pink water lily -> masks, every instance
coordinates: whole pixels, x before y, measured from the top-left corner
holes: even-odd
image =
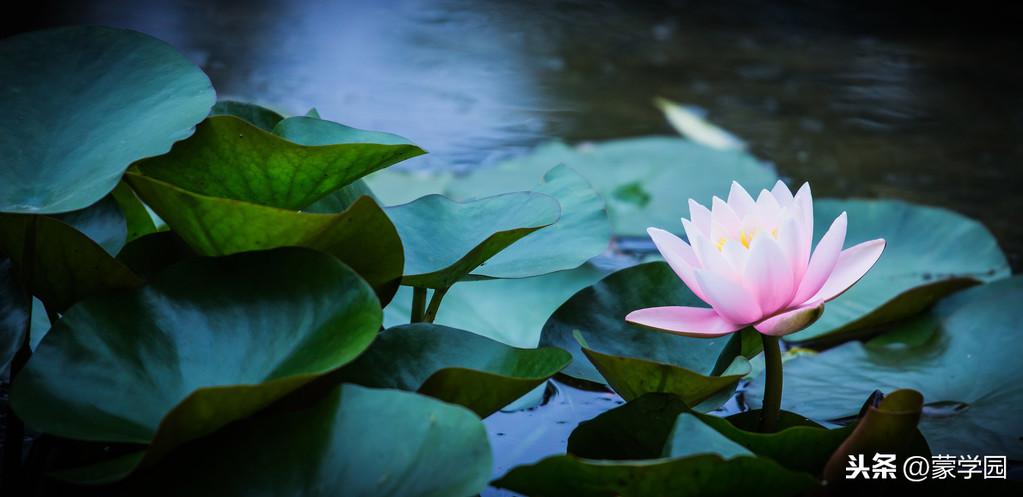
[[[732,183],[727,202],[715,196],[710,210],[693,200],[689,201],[691,219],[681,219],[690,244],[663,229],[649,228],[648,232],[664,259],[694,294],[708,304],[709,308],[676,306],[639,309],[628,314],[626,321],[683,335],[699,337],[717,337],[751,326],[764,335],[781,336],[796,332],[810,325],[822,314],[825,303],[837,297],[859,280],[877,261],[886,245],[883,239],[867,241],[843,250],[848,219],[845,212],[837,217],[812,251],[813,213],[810,186],[804,183],[794,196],[780,180],[771,190],[762,190],[755,201],[736,181]]]

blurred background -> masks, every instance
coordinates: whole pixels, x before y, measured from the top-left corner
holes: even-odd
[[[551,138],[574,142],[674,132],[652,101],[658,95],[704,109],[709,120],[746,140],[753,154],[774,163],[781,174],[794,182],[811,181],[815,195],[895,198],[950,208],[981,220],[995,233],[1018,272],[1023,250],[1023,103],[1020,29],[1023,9],[994,2],[971,2],[940,10],[934,2],[788,2],[774,6],[760,1],[708,2],[429,0],[407,1],[34,1],[4,13],[3,35],[64,24],[98,24],[131,28],[162,38],[185,53],[208,73],[222,96],[254,101],[292,114],[315,106],[325,118],[360,127],[405,135],[431,153],[407,166],[466,171],[524,153]]]

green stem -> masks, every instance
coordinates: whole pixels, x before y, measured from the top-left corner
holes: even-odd
[[[765,363],[765,381],[760,429],[761,432],[768,433],[776,431],[779,418],[783,383],[781,354],[779,337],[771,336],[762,334]]]
[[[442,300],[449,288],[439,288],[434,290],[424,317],[424,321],[428,323],[433,323],[439,309]]]
[[[415,323],[423,321],[426,303],[427,288],[413,287],[413,293],[411,315],[410,322]]]
[[[32,316],[32,301],[33,295],[36,243],[37,216],[32,216],[27,227],[21,256],[20,279],[24,285],[25,299],[27,303],[27,311],[22,341],[10,365],[9,379],[12,384],[31,356],[30,339]],[[23,423],[16,415],[8,403],[6,413],[6,420],[4,444],[2,480],[0,480],[0,487],[5,495],[13,495],[20,492],[23,482],[22,467],[23,445],[25,433]]]

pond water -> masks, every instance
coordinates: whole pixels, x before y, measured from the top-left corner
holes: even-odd
[[[25,19],[16,30],[82,22],[130,27],[170,42],[203,67],[222,95],[252,100],[295,114],[315,106],[326,119],[404,135],[431,152],[407,166],[465,171],[520,154],[553,137],[573,142],[673,132],[651,101],[658,95],[706,109],[708,118],[747,141],[753,154],[774,163],[785,178],[811,181],[816,196],[856,196],[895,198],[950,208],[981,220],[994,232],[1018,272],[1023,251],[1023,179],[1023,109],[1021,44],[1011,23],[1001,26],[991,17],[982,28],[969,28],[972,18],[922,16],[911,2],[895,13],[823,3],[797,10],[745,2],[700,7],[683,2],[648,2],[640,10],[631,2],[563,1],[538,3],[474,0],[307,2],[206,0],[198,1],[132,2],[98,1],[58,7],[35,1],[35,17]],[[622,401],[612,394],[588,392],[555,382],[547,404],[514,414],[498,413],[487,420],[498,476],[516,464],[561,451],[573,426]]]

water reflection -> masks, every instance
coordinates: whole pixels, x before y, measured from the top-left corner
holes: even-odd
[[[911,4],[894,11],[826,3],[784,8],[753,3],[692,5],[687,2],[645,2],[642,8],[625,1],[504,2],[499,0],[333,1],[167,1],[126,3],[102,0],[45,9],[35,25],[89,22],[129,27],[166,39],[202,65],[222,94],[258,100],[297,114],[314,105],[327,117],[365,128],[389,130],[409,137],[432,152],[409,167],[473,168],[522,152],[553,136],[572,141],[671,132],[650,101],[658,95],[707,108],[711,119],[751,143],[753,152],[776,163],[785,177],[812,180],[819,195],[889,197],[945,206],[981,219],[996,233],[1018,270],[1023,246],[1023,224],[1013,221],[1023,209],[1019,163],[1023,157],[1023,96],[1016,91],[1023,72],[1016,58],[1021,44],[1010,30],[978,28],[951,17],[920,21]]]

